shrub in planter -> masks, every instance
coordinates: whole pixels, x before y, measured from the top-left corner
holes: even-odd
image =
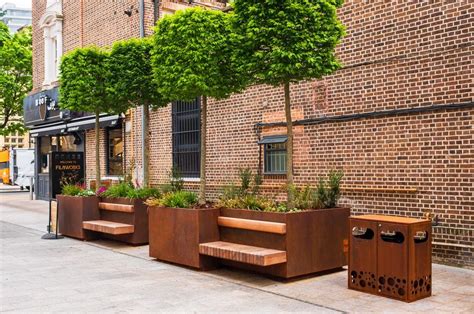
[[[166,193],[160,198],[151,199],[147,201],[149,213],[149,255],[160,260],[187,266],[199,269],[209,269],[214,267],[214,261],[210,258],[199,254],[199,244],[205,242],[216,241],[219,239],[217,223],[217,219],[219,211],[215,208],[197,207],[198,198],[196,194],[192,192],[179,190]]]
[[[286,231],[280,234],[242,228],[220,226],[220,241],[271,249],[286,252],[286,262],[267,266],[260,266],[227,259],[218,259],[221,263],[232,266],[252,270],[279,277],[289,278],[339,268],[347,264],[348,220],[350,209],[336,207],[339,196],[339,186],[342,176],[341,172],[331,171],[328,182],[321,180],[317,188],[313,189],[308,186],[300,189],[292,187],[295,197],[295,208],[288,208],[285,202],[279,203],[256,193],[254,189],[243,189],[245,185],[241,174],[241,184],[240,193],[234,194],[228,192],[233,189],[228,188],[216,205],[220,208],[220,216],[224,217],[284,224]]]
[[[65,185],[62,189],[62,194],[56,196],[58,204],[58,210],[59,232],[66,236],[84,240],[91,240],[98,237],[95,233],[85,230],[82,227],[83,221],[100,219],[98,208],[98,199],[96,196],[94,191],[86,189],[79,185]]]

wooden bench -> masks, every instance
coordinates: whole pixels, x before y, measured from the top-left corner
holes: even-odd
[[[236,218],[219,216],[218,219],[218,225],[222,227],[250,230],[255,231],[271,233],[282,234],[286,234],[286,224],[284,223],[271,222],[255,220]]]
[[[284,251],[245,245],[220,241],[205,243],[199,245],[199,254],[205,255],[239,262],[262,266],[267,266],[284,263],[287,261],[286,252]]]
[[[110,234],[115,235],[130,234],[134,232],[134,226],[132,225],[103,220],[94,220],[90,221],[83,221],[83,229]]]
[[[132,205],[121,204],[113,203],[99,202],[99,209],[104,210],[120,212],[133,213],[134,211],[134,206]]]

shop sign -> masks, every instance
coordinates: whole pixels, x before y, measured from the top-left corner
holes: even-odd
[[[57,194],[60,194],[63,186],[69,184],[76,184],[84,182],[84,152],[51,152],[50,174],[51,190],[51,198],[55,199]]]
[[[44,123],[47,121],[59,121],[64,117],[64,112],[62,115],[57,101],[58,97],[58,87],[52,89],[43,91],[26,97],[23,102],[24,116],[24,120],[26,125],[35,125]]]

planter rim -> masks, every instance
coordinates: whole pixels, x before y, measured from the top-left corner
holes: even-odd
[[[166,209],[166,208],[170,209],[179,210],[198,211],[214,210],[219,209],[215,207],[207,208],[186,208],[176,207],[158,206],[148,206],[148,208]]]
[[[145,200],[148,198],[136,198],[120,197],[110,197],[98,196],[102,199],[113,199],[130,200]]]
[[[310,209],[297,211],[287,212],[281,212],[261,211],[248,209],[234,208],[221,208],[224,210],[229,210],[244,211],[262,213],[268,213],[275,214],[288,215],[314,212],[329,211],[337,209],[350,209],[350,207],[332,207],[334,208],[314,209]]]
[[[75,195],[73,196],[74,195],[69,195],[57,194],[56,196],[64,197],[79,198],[84,198],[97,197],[96,195],[82,196]]]

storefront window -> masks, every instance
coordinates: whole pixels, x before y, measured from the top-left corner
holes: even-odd
[[[108,152],[107,157],[107,175],[123,175],[123,161],[124,145],[121,125],[117,128],[111,128],[107,129],[107,148]]]
[[[49,152],[52,150],[51,139],[49,136],[45,136],[40,138],[40,173],[49,173]]]
[[[80,135],[74,135],[70,134],[72,135],[66,135],[60,136],[60,142],[59,151],[62,152],[72,152],[81,151],[82,146],[81,148],[82,139],[78,136]]]

